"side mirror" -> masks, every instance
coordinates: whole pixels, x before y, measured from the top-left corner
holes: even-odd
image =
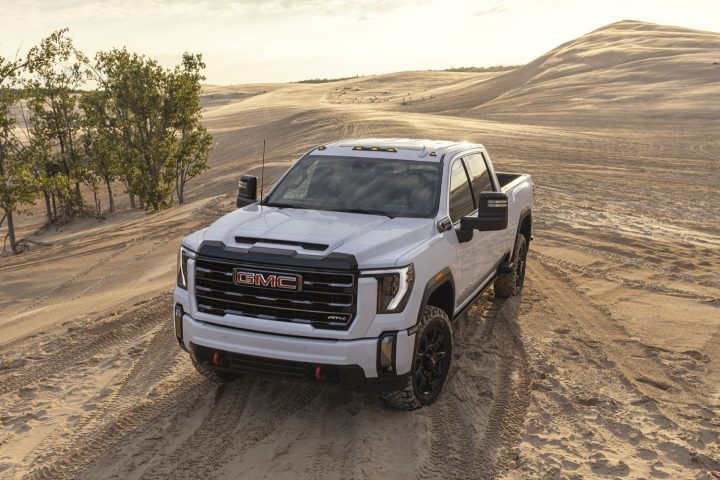
[[[257,177],[249,175],[242,175],[238,185],[238,194],[236,204],[238,208],[246,206],[256,202],[257,200]]]
[[[479,205],[477,216],[468,216],[461,218],[461,230],[496,231],[506,229],[508,224],[508,199],[507,194],[499,192],[482,192],[479,196]]]

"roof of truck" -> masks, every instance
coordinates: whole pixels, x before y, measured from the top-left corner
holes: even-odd
[[[464,142],[422,139],[394,138],[362,138],[358,139],[351,139],[330,143],[316,147],[309,153],[338,156],[349,156],[393,158],[433,161],[439,161],[446,153],[454,153],[472,148],[484,147],[482,145]]]

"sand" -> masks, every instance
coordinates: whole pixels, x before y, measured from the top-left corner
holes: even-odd
[[[236,478],[240,479],[367,478],[720,478],[720,135],[720,34],[625,20],[566,43],[516,71],[493,73],[406,72],[321,84],[206,86],[204,121],[217,140],[209,172],[187,185],[187,204],[156,214],[128,210],[125,196],[118,198],[121,210],[102,221],[87,218],[31,237],[53,245],[0,261],[0,478]],[[387,410],[374,395],[249,376],[217,389],[197,374],[171,334],[171,289],[174,282],[176,249],[183,236],[232,210],[237,181],[242,172],[258,173],[262,138],[268,141],[267,185],[308,148],[331,140],[372,135],[444,138],[484,142],[500,170],[532,173],[536,184],[535,241],[531,244],[526,287],[521,297],[499,302],[489,292],[456,324],[454,369],[438,403],[411,413]],[[31,235],[43,221],[39,207],[35,215],[19,218],[20,236]]]

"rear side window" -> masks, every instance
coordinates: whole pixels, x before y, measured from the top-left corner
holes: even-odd
[[[483,155],[479,153],[469,155],[464,159],[471,179],[471,183],[475,196],[478,197],[481,192],[493,191],[493,186]]]
[[[450,180],[449,215],[453,223],[459,221],[459,219],[473,212],[475,208],[466,172],[460,159],[454,161],[451,169]]]

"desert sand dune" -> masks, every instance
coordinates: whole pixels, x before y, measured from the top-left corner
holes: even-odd
[[[717,79],[720,74],[720,33],[703,32],[631,21],[623,21],[606,26],[582,37],[564,44],[518,69],[435,97],[432,101],[422,103],[414,107],[420,111],[486,118],[491,114],[504,115],[540,116],[546,123],[551,118],[563,123],[569,113],[581,113],[597,126],[601,118],[619,114],[630,115],[642,120],[680,118],[720,122],[716,108],[720,101]]]
[[[209,172],[187,185],[187,204],[153,215],[124,209],[103,221],[85,220],[37,236],[52,244],[0,262],[0,478],[268,478],[511,478],[720,478],[720,230],[716,214],[720,209],[720,34],[624,20],[562,45],[515,71],[490,73],[406,72],[318,84],[206,86],[204,122],[217,141]],[[239,174],[259,173],[262,138],[268,142],[265,182],[267,186],[307,149],[327,141],[361,136],[396,136],[461,139],[485,143],[498,169],[532,173],[536,184],[535,239],[531,246],[526,289],[521,297],[501,302],[487,294],[456,325],[454,371],[439,402],[410,414],[386,410],[375,396],[251,376],[216,389],[196,373],[172,336],[170,290],[174,284],[176,249],[182,237],[232,210]],[[20,221],[22,234],[30,234],[42,219],[35,216]]]

